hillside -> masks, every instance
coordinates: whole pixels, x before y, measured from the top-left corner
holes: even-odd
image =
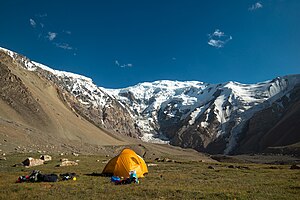
[[[133,148],[134,150],[145,157],[153,159],[160,156],[176,155],[179,157],[184,157],[191,160],[211,160],[204,155],[192,150],[185,150],[167,145],[152,144],[148,144],[141,141],[98,126],[90,119],[85,116],[80,111],[82,104],[65,90],[57,85],[55,81],[50,81],[45,78],[45,71],[36,72],[24,68],[24,63],[18,59],[25,59],[25,57],[19,55],[14,59],[6,53],[0,50],[0,92],[1,96],[0,101],[0,150],[2,153],[15,152],[20,152],[24,153],[33,152],[76,152],[88,154],[95,153],[105,155],[113,155],[117,153],[126,146]]]
[[[5,148],[5,143],[14,143],[20,145],[27,145],[34,144],[43,146],[47,145],[50,148],[59,148],[63,144],[72,148],[72,145],[79,146],[83,143],[87,143],[95,145],[117,145],[126,144],[122,139],[111,135],[95,126],[74,112],[66,103],[61,100],[57,87],[36,74],[36,73],[26,70],[18,66],[19,64],[13,61],[12,58],[0,51],[0,65],[1,77],[0,82],[1,86],[0,90],[1,94],[0,104],[1,108],[0,119],[0,133],[1,141],[5,141],[1,148]]]
[[[84,76],[52,69],[47,66],[33,61],[21,55],[2,48],[1,59],[4,85],[2,99],[0,103],[3,107],[2,116],[7,120],[12,112],[14,121],[35,127],[39,130],[44,130],[52,136],[78,142],[84,140],[88,143],[101,145],[110,144],[117,138],[117,144],[127,144],[123,141],[133,141],[126,136],[139,139],[145,142],[164,143],[211,153],[239,154],[244,153],[263,152],[271,147],[291,145],[300,141],[300,137],[297,132],[299,123],[300,81],[300,75],[290,75],[255,84],[244,84],[232,81],[219,84],[212,84],[195,81],[157,81],[150,83],[143,83],[123,89],[107,89],[95,85],[91,79]],[[12,83],[5,81],[9,79]],[[100,139],[104,135],[104,139]]]

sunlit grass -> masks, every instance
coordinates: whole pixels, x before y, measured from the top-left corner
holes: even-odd
[[[140,184],[120,185],[115,185],[111,183],[109,177],[95,176],[91,176],[92,173],[100,173],[106,164],[101,162],[108,159],[101,156],[87,156],[81,155],[78,157],[71,156],[54,156],[53,161],[41,166],[31,168],[17,167],[12,167],[13,164],[20,162],[26,158],[26,155],[20,154],[7,156],[7,161],[0,161],[0,199],[104,199],[206,199],[299,199],[300,193],[300,170],[290,170],[288,165],[281,165],[276,167],[276,169],[270,169],[271,165],[249,164],[234,164],[232,165],[246,166],[250,169],[237,169],[227,168],[231,163],[215,163],[189,162],[178,163],[168,162],[159,162],[157,166],[149,167],[149,175],[141,180]],[[15,183],[19,175],[29,175],[34,168],[42,171],[42,173],[58,173],[75,172],[78,174],[77,181],[63,181],[52,183]],[[55,167],[59,162],[61,157],[66,157],[72,160],[80,160],[78,166],[66,167]],[[207,169],[210,165],[215,169]]]

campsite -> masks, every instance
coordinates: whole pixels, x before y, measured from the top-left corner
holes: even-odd
[[[300,181],[299,170],[291,170],[289,164],[279,165],[267,164],[216,162],[203,162],[202,160],[194,161],[180,157],[169,157],[171,160],[145,159],[149,173],[143,178],[139,179],[141,183],[137,184],[114,185],[108,176],[101,176],[102,171],[112,157],[108,157],[103,155],[83,155],[75,156],[71,154],[66,155],[52,154],[52,160],[47,162],[43,165],[27,168],[21,166],[13,167],[13,165],[23,160],[28,156],[39,157],[39,154],[16,153],[7,155],[7,160],[0,160],[0,199],[39,199],[142,199],[248,199],[295,199],[299,198]],[[53,173],[57,174],[70,172],[74,172],[78,175],[76,181],[60,181],[51,183],[47,182],[27,183],[16,183],[17,178],[22,175],[30,174],[34,170],[39,170],[44,173]],[[60,167],[56,167],[62,157],[71,160],[78,160],[79,165],[75,166]]]
[[[117,0],[65,1],[51,0],[35,1],[13,0],[1,2],[0,39],[0,200],[62,200],[166,199],[185,200],[193,199],[242,200],[300,200],[300,19],[300,0],[213,1],[187,0],[144,1],[134,0]]]

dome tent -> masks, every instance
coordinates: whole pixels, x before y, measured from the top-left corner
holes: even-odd
[[[142,157],[136,154],[133,150],[126,148],[117,156],[113,158],[109,161],[105,167],[102,172],[102,174],[111,175],[127,178],[125,177],[129,177],[129,172],[133,170],[135,170],[138,177],[144,177],[144,174],[148,173],[147,165],[146,164]]]

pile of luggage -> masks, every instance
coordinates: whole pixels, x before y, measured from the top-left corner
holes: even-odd
[[[138,184],[139,182],[137,175],[135,170],[133,170],[129,172],[129,177],[128,177],[124,179],[123,177],[113,176],[111,177],[111,181],[115,183],[117,185],[127,184],[136,183]]]
[[[64,181],[67,180],[77,180],[76,175],[76,173],[68,173],[60,174],[59,176],[56,174],[42,174],[41,171],[37,170],[33,170],[31,174],[29,175],[23,176],[19,176],[16,182],[18,183],[27,182],[56,182],[60,180]]]

